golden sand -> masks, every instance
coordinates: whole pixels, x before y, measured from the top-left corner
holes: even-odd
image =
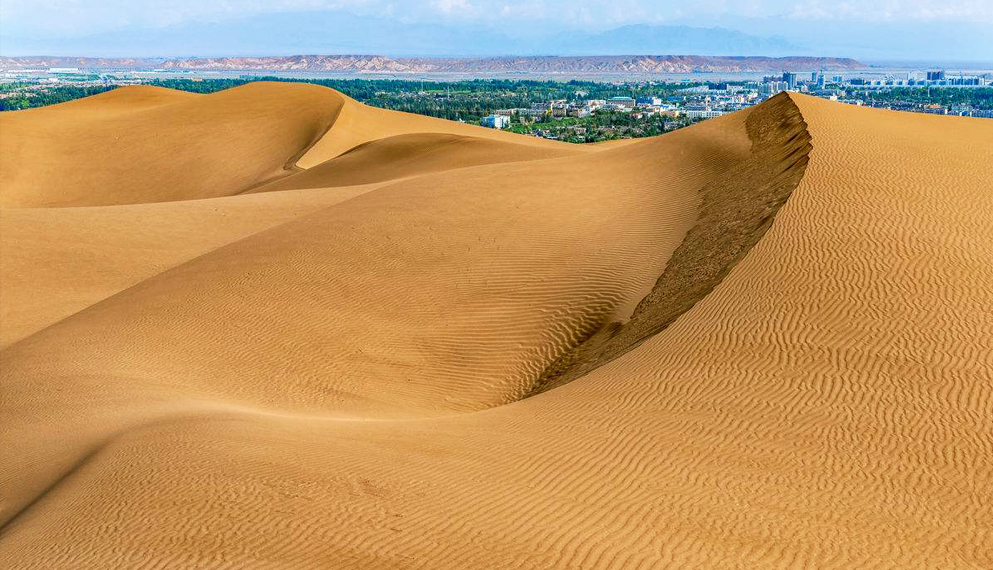
[[[262,82],[207,96],[137,86],[54,107],[0,114],[0,556],[5,568],[326,568],[386,569],[993,568],[993,121],[863,109],[794,94],[659,137],[618,144],[577,146],[367,107],[325,88]]]

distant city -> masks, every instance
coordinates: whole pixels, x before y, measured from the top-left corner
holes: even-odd
[[[98,93],[124,85],[149,84],[207,93],[262,79],[318,83],[337,89],[367,104],[428,115],[544,138],[572,142],[596,142],[609,139],[653,136],[756,105],[782,91],[800,92],[848,104],[931,114],[993,118],[993,73],[985,69],[969,73],[939,69],[839,72],[817,70],[803,73],[790,71],[768,75],[748,74],[669,74],[660,80],[585,80],[483,79],[446,81],[396,73],[376,80],[375,75],[279,74],[260,76],[214,71],[111,70],[68,67],[5,70],[0,78],[0,110],[14,110],[51,104]]]
[[[993,77],[976,75],[948,77],[943,69],[908,73],[905,79],[868,79],[857,77],[847,79],[841,75],[833,75],[829,80],[824,72],[811,72],[808,79],[795,72],[785,72],[780,76],[767,76],[760,82],[724,82],[686,88],[681,90],[683,98],[668,102],[659,97],[646,97],[638,98],[619,96],[604,100],[590,99],[580,102],[556,100],[533,104],[530,108],[499,110],[483,119],[482,125],[501,129],[511,124],[507,119],[514,115],[527,118],[542,118],[585,117],[599,110],[610,110],[640,114],[656,114],[673,118],[706,119],[737,111],[757,104],[782,91],[794,91],[851,104],[936,114],[947,114],[993,118],[993,110],[984,108],[978,109],[968,105],[947,106],[931,103],[912,104],[896,100],[892,101],[866,98],[866,90],[873,90],[880,93],[895,87],[939,88],[944,87],[984,87],[993,84]]]
[[[534,103],[529,108],[499,109],[481,119],[482,126],[501,129],[512,128],[515,122],[525,126],[570,118],[582,119],[603,111],[629,113],[634,120],[657,116],[665,118],[663,131],[674,130],[692,122],[716,117],[756,105],[783,91],[793,91],[854,105],[933,114],[993,118],[992,93],[978,93],[979,106],[970,96],[957,104],[944,104],[939,90],[971,87],[978,88],[993,85],[993,75],[966,75],[948,76],[944,70],[910,71],[902,78],[867,79],[863,77],[828,76],[823,72],[813,71],[807,76],[794,72],[784,72],[780,75],[764,77],[761,81],[719,82],[679,89],[667,97],[652,96],[646,97],[616,96],[605,99],[589,99],[578,101],[559,99]],[[531,134],[555,139],[563,138],[561,129],[525,129]],[[584,124],[565,129],[573,135],[584,135],[588,129]],[[930,96],[933,88],[936,96]]]

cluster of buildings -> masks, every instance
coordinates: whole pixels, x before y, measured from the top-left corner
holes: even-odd
[[[993,117],[993,111],[978,109],[965,105],[947,107],[937,104],[922,104],[903,101],[895,97],[893,101],[879,98],[891,89],[901,87],[927,88],[934,87],[959,87],[963,88],[993,86],[993,77],[961,74],[954,76],[947,76],[944,70],[910,71],[898,77],[888,74],[882,77],[860,75],[849,77],[834,74],[829,80],[823,72],[811,72],[809,80],[791,72],[785,72],[781,75],[765,77],[760,84],[745,84],[757,89],[761,100],[782,91],[799,91],[845,103],[932,114],[948,114],[978,117]],[[869,98],[867,93],[876,93],[875,97]]]
[[[783,90],[794,90],[815,92],[827,89],[849,87],[870,88],[915,87],[976,87],[993,86],[993,78],[988,76],[960,74],[956,76],[947,76],[945,70],[938,69],[922,71],[911,71],[897,74],[889,73],[879,76],[861,74],[853,76],[833,75],[829,80],[823,71],[811,72],[809,80],[791,72],[785,72],[780,76],[766,77],[761,84],[783,87]]]
[[[780,91],[771,91],[764,97],[760,94],[759,90],[752,87],[721,82],[680,90],[683,99],[679,109],[683,115],[692,120],[712,118],[737,111],[755,104]]]
[[[541,122],[550,119],[555,120],[570,117],[581,118],[589,116],[599,110],[606,110],[635,113],[641,116],[652,113],[661,114],[671,113],[675,116],[675,105],[665,105],[659,97],[641,98],[637,99],[625,96],[619,96],[608,99],[591,99],[575,101],[560,99],[534,103],[529,107],[497,110],[492,114],[483,118],[481,125],[499,129],[509,124],[510,118],[516,116],[521,123]]]
[[[498,110],[480,120],[482,125],[502,130],[514,123],[528,124],[549,122],[567,118],[584,118],[602,110],[629,114],[633,120],[664,116],[667,130],[695,120],[709,119],[754,105],[782,91],[796,91],[847,103],[935,114],[948,114],[990,117],[993,111],[962,105],[943,106],[932,104],[934,100],[915,103],[908,102],[906,96],[886,97],[887,91],[899,88],[940,88],[963,89],[993,86],[993,73],[978,75],[961,72],[949,73],[942,69],[903,71],[870,70],[827,76],[823,70],[801,73],[789,71],[752,81],[728,83],[719,82],[673,91],[669,88],[660,96],[616,96],[605,99],[588,99],[589,93],[580,89],[568,98],[537,102],[525,107]],[[143,82],[148,71],[130,71],[109,73],[72,67],[52,67],[44,69],[24,69],[0,71],[0,79],[28,84],[17,91],[0,94],[0,98],[47,89],[55,83],[78,85],[134,84]],[[629,125],[631,121],[614,121]]]
[[[798,91],[850,104],[880,106],[893,109],[935,114],[950,114],[980,117],[993,117],[993,111],[961,106],[945,107],[934,104],[916,104],[899,101],[879,101],[877,96],[871,100],[865,92],[884,92],[895,87],[974,87],[993,86],[993,76],[964,75],[950,76],[943,70],[910,71],[900,77],[889,75],[878,77],[862,74],[849,77],[838,75],[827,76],[822,70],[802,74],[789,71],[755,81],[734,84],[714,83],[680,90],[675,97],[634,97],[619,96],[608,99],[590,99],[575,101],[562,99],[536,103],[527,108],[497,110],[482,120],[482,125],[500,129],[510,125],[513,116],[523,124],[574,117],[586,117],[600,110],[607,110],[631,113],[634,119],[659,115],[671,118],[672,122],[666,124],[666,129],[677,127],[677,118],[684,124],[689,121],[712,118],[757,104],[783,91]]]
[[[857,77],[841,81],[838,83],[863,88],[916,87],[983,87],[993,85],[993,80],[982,76],[970,75],[961,75],[947,78],[943,70],[926,72],[926,78],[921,78],[914,72],[908,73],[906,77],[869,78]]]
[[[502,109],[496,111],[480,120],[483,126],[500,129],[509,125],[515,116],[519,122],[526,124],[571,117],[580,118],[587,117],[601,110],[630,113],[635,120],[653,116],[661,116],[673,119],[683,117],[690,119],[710,118],[741,108],[749,99],[746,95],[736,94],[726,97],[720,97],[709,93],[700,97],[695,97],[690,100],[686,96],[679,97],[677,101],[664,101],[662,97],[653,96],[643,97],[616,96],[608,99],[590,99],[575,101],[560,99],[535,103],[526,108]],[[730,108],[737,103],[738,108]]]

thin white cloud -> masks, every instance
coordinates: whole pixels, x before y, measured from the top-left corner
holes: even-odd
[[[993,0],[882,0],[857,2],[832,0],[803,0],[794,4],[788,12],[790,18],[798,20],[822,19],[829,20],[852,20],[866,22],[920,21],[946,21],[993,22]]]
[[[474,15],[477,11],[476,7],[467,0],[435,0],[431,2],[431,6],[443,14],[449,16],[459,16]]]
[[[788,21],[922,22],[937,21],[993,24],[993,0],[697,0],[689,7],[683,0],[443,0],[265,0],[0,0],[5,35],[24,29],[36,32],[87,34],[114,29],[158,27],[208,20],[228,19],[261,14],[322,10],[345,10],[362,15],[402,17],[406,21],[431,21],[439,18],[499,26],[499,20],[510,26],[522,20],[552,29],[573,28],[604,28],[633,23],[657,23],[678,21],[698,26],[709,26],[711,21],[739,18],[779,18]]]

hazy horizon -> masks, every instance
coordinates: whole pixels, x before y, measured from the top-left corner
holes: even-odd
[[[865,61],[985,62],[993,52],[993,2],[986,0],[893,0],[866,5],[849,2],[763,0],[735,3],[707,0],[688,9],[673,1],[600,3],[554,0],[520,3],[491,0],[436,0],[425,5],[402,0],[286,0],[274,2],[168,2],[108,0],[41,0],[34,2],[0,0],[3,25],[0,34],[0,56],[36,55],[102,57],[203,57],[317,54],[372,54],[396,57],[456,57],[558,55],[686,55],[851,57]]]

